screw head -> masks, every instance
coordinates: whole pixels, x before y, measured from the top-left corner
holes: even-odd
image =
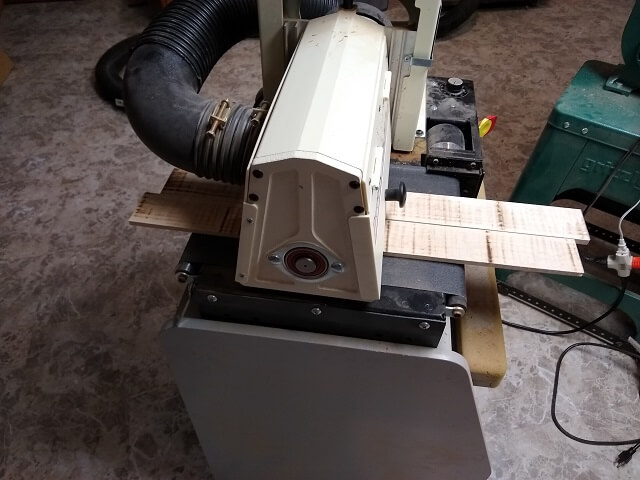
[[[311,312],[312,314],[317,316],[322,314],[322,310],[320,308],[316,307],[315,307],[311,309]]]
[[[563,128],[566,129],[568,129],[570,127],[570,123],[568,122],[564,122],[563,124]]]
[[[419,129],[417,130],[416,131],[416,135],[418,136],[420,136],[424,135],[424,131],[420,129]]]
[[[435,160],[434,158],[432,162],[434,165],[438,165],[439,163],[439,159],[435,158]]]
[[[476,162],[472,162],[470,165],[470,168],[476,168],[477,165]]]
[[[246,219],[247,223],[251,224],[254,221],[252,217],[251,219],[250,217]]]
[[[186,282],[188,279],[188,274],[184,272],[180,272],[176,273],[176,278],[178,282],[182,283],[186,283]]]
[[[278,264],[281,262],[281,258],[277,255],[273,254],[268,256],[268,261],[273,264]]]
[[[211,303],[214,303],[218,301],[218,299],[215,295],[211,294],[207,296],[207,301]]]
[[[586,128],[586,127],[582,129],[581,132],[584,135],[586,135],[588,132],[589,131],[588,128]]]
[[[422,322],[420,322],[418,326],[419,326],[420,329],[427,330],[430,328],[430,324],[428,322],[424,321]]]
[[[335,262],[331,264],[331,268],[334,272],[341,273],[344,271],[344,265],[340,262]]]

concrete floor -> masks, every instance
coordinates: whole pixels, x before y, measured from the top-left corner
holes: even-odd
[[[92,87],[92,69],[101,53],[117,41],[140,30],[150,19],[147,8],[129,8],[122,2],[85,1],[6,5],[0,15],[0,47],[8,52],[17,66],[0,90],[0,416],[0,478],[13,479],[199,479],[212,477],[159,346],[157,332],[173,310],[182,290],[171,273],[187,238],[184,234],[130,227],[126,221],[142,192],[159,190],[171,168],[140,144],[123,114],[98,99]],[[491,198],[506,199],[557,97],[583,62],[593,58],[617,63],[621,33],[634,1],[620,0],[613,7],[596,0],[547,0],[535,9],[484,10],[454,36],[437,43],[434,75],[454,74],[475,79],[481,114],[498,114],[500,126],[484,142],[487,163],[487,191]],[[496,389],[476,389],[478,406],[494,471],[492,479],[640,479],[640,457],[621,470],[611,464],[619,448],[585,446],[564,438],[551,424],[549,404],[555,360],[564,347],[584,337],[551,338],[505,329],[509,366],[505,381]],[[596,439],[640,437],[640,409],[637,372],[633,363],[614,355],[579,352],[568,358],[559,401],[559,417],[573,432]],[[250,102],[260,84],[257,42],[249,40],[235,47],[214,70],[205,94]],[[504,319],[556,329],[556,322],[525,306],[501,297]]]

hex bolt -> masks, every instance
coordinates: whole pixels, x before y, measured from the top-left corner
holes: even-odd
[[[566,129],[568,129],[570,127],[570,123],[568,122],[564,122],[563,124],[563,128]]]
[[[430,324],[428,322],[424,321],[422,322],[420,322],[418,326],[419,326],[420,329],[426,330],[430,328]]]
[[[311,309],[311,312],[312,314],[317,316],[322,314],[322,310],[320,308],[316,307],[315,307]]]
[[[268,261],[273,264],[278,264],[281,262],[281,258],[277,255],[273,254],[268,256]]]
[[[214,303],[218,301],[218,299],[215,295],[211,294],[207,296],[207,301],[211,303]]]
[[[341,273],[344,271],[344,266],[342,263],[338,262],[335,262],[331,264],[331,268],[334,272]]]

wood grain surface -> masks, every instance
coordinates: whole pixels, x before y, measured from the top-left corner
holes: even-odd
[[[436,260],[454,263],[503,267],[517,270],[580,275],[584,272],[575,242],[570,239],[539,236],[462,227],[435,225],[402,221],[386,220],[385,255],[410,258]]]
[[[400,208],[397,202],[386,202],[386,219],[425,224],[460,227],[543,236],[574,239],[578,243],[585,244],[589,242],[589,235],[582,213],[579,209],[555,207],[439,195],[413,193],[409,192],[404,208]]]

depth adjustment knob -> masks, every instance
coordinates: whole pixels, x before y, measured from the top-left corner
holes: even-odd
[[[407,194],[406,186],[404,182],[400,182],[397,188],[390,188],[386,189],[385,194],[385,201],[396,201],[399,203],[399,207],[403,208],[406,202]]]
[[[452,77],[447,79],[446,87],[447,91],[453,94],[457,94],[461,92],[463,88],[463,82],[460,78],[456,77]]]

